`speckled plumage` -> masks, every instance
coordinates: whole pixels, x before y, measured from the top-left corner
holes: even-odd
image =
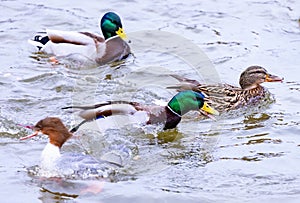
[[[237,87],[232,85],[226,84],[202,84],[195,80],[188,79],[177,75],[171,75],[181,82],[181,84],[169,88],[175,88],[180,91],[190,89],[197,92],[202,92],[208,95],[209,101],[207,103],[221,113],[224,112],[243,107],[243,106],[255,104],[259,102],[269,93],[267,89],[260,85],[261,83],[266,82],[273,82],[282,81],[283,79],[276,76],[270,74],[263,68],[259,66],[250,66],[242,73],[240,79],[240,83],[241,87]]]

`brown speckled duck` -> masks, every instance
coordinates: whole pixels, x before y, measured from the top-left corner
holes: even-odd
[[[168,88],[175,88],[180,91],[190,89],[197,92],[202,92],[208,95],[209,99],[208,104],[214,108],[221,113],[248,105],[259,103],[265,97],[268,92],[268,90],[259,84],[266,82],[282,82],[283,78],[273,75],[268,73],[267,70],[260,66],[250,66],[241,74],[239,82],[241,87],[238,87],[227,84],[202,84],[195,80],[188,79],[177,75],[171,75],[182,83],[178,85],[174,86]]]

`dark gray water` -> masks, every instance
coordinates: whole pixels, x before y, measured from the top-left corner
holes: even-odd
[[[300,98],[299,59],[300,52],[299,1],[170,1],[104,1],[51,1],[43,2],[33,1],[1,1],[0,6],[0,65],[1,110],[0,143],[1,202],[73,202],[248,202],[298,202],[300,198],[300,136],[300,113],[299,108]],[[37,54],[27,41],[38,31],[48,28],[67,30],[86,30],[98,33],[98,18],[110,9],[117,12],[122,16],[124,29],[130,36],[146,30],[165,31],[184,37],[199,47],[208,57],[214,66],[210,71],[219,73],[216,78],[229,84],[238,85],[239,74],[247,67],[254,64],[263,66],[270,72],[285,78],[283,83],[264,84],[275,97],[277,101],[271,105],[256,109],[248,109],[241,113],[219,118],[217,123],[209,120],[201,121],[188,115],[175,131],[159,134],[158,139],[134,126],[106,131],[96,130],[80,140],[73,140],[63,147],[62,151],[73,152],[89,151],[91,155],[98,156],[109,150],[112,145],[125,144],[132,152],[132,159],[120,172],[117,182],[106,182],[86,180],[46,180],[28,173],[27,168],[38,164],[41,151],[47,141],[46,136],[27,141],[19,141],[19,137],[32,133],[16,124],[32,124],[47,116],[58,116],[69,126],[78,121],[59,108],[74,103],[94,102],[113,98],[132,99],[151,104],[156,98],[166,101],[175,93],[164,88],[170,80],[166,80],[162,72],[172,72],[200,80],[210,80],[202,75],[194,75],[182,59],[164,51],[147,49],[133,40],[132,45],[135,49],[134,55],[120,65],[98,67],[93,64],[61,59],[62,65],[51,65],[46,55]],[[95,185],[103,190],[96,194],[84,192],[89,185]],[[162,36],[154,43],[165,45],[166,39]],[[141,43],[151,42],[146,35]],[[190,53],[182,46],[182,53]]]

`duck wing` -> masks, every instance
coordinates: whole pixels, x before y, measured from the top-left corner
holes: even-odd
[[[106,47],[105,39],[95,34],[87,32],[66,31],[47,29],[45,33],[39,33],[32,39],[28,40],[29,43],[37,47],[39,50],[48,54],[53,54],[57,56],[66,56],[72,54],[79,54],[93,60],[97,58],[101,58],[105,53]]]
[[[61,108],[63,109],[77,109],[82,110],[79,112],[79,116],[86,120],[91,120],[110,116],[115,115],[131,115],[142,109],[140,104],[136,102],[118,101],[108,101],[104,102],[92,105],[84,106],[69,106]]]
[[[165,123],[167,115],[165,106],[152,105],[143,105],[137,102],[119,101],[108,101],[92,105],[82,106],[69,106],[61,108],[63,109],[79,109],[79,116],[85,120],[69,131],[73,132],[77,131],[80,126],[85,123],[92,120],[106,117],[116,115],[133,115],[139,112],[144,112],[148,115],[148,119],[147,124]]]
[[[222,112],[238,108],[246,103],[246,101],[244,97],[243,91],[241,88],[237,87],[227,84],[213,84],[209,85],[202,84],[192,87],[193,91],[202,92],[209,96],[208,97],[208,104],[212,106],[217,110],[220,112]]]
[[[104,43],[105,41],[102,37],[98,36],[98,35],[87,32],[83,32],[67,31],[55,30],[47,29],[46,31],[49,38],[53,43],[67,43],[77,45],[83,45],[85,46],[90,45],[94,45],[95,43],[95,41]]]

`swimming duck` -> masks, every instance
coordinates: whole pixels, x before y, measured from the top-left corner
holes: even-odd
[[[79,154],[69,153],[61,154],[60,149],[67,140],[71,138],[73,134],[68,130],[59,118],[55,117],[48,117],[41,120],[34,126],[32,128],[36,132],[30,135],[20,138],[20,140],[25,140],[31,138],[40,134],[41,133],[49,136],[49,141],[42,152],[41,157],[41,162],[39,166],[38,175],[40,176],[47,177],[84,178],[108,178],[116,173],[116,169],[121,165],[105,160],[97,160],[93,157],[87,155]]]
[[[33,45],[37,47],[40,51],[57,56],[66,56],[72,54],[79,54],[84,56],[96,62],[101,65],[120,60],[126,58],[130,53],[130,46],[123,40],[127,37],[122,27],[121,19],[116,13],[112,12],[107,12],[102,18],[100,22],[100,27],[102,31],[104,38],[96,34],[86,32],[64,31],[47,29],[45,35],[36,35],[33,40],[29,40],[28,42]]]
[[[93,119],[103,118],[114,115],[135,115],[139,114],[144,113],[144,121],[139,123],[148,124],[162,124],[164,125],[163,129],[165,130],[175,128],[181,120],[182,116],[188,112],[192,110],[200,110],[204,115],[211,116],[208,114],[213,114],[218,115],[218,112],[216,111],[207,104],[204,94],[195,91],[187,90],[178,93],[170,100],[166,106],[162,106],[158,105],[154,106],[144,105],[136,102],[118,101],[110,101],[97,104],[90,106],[70,106],[62,108],[64,109],[80,109],[79,116],[85,119],[78,125],[69,131],[75,131],[83,124],[88,121],[95,120]]]
[[[174,86],[168,88],[175,88],[180,91],[190,89],[197,92],[202,92],[208,95],[209,101],[208,103],[218,111],[221,113],[224,112],[242,107],[247,105],[256,104],[264,98],[268,92],[268,90],[259,84],[266,82],[282,82],[283,78],[268,73],[266,69],[260,66],[251,66],[241,73],[239,83],[241,87],[238,87],[227,84],[202,84],[195,80],[188,79],[177,75],[171,75],[175,78],[181,82],[181,84]]]

